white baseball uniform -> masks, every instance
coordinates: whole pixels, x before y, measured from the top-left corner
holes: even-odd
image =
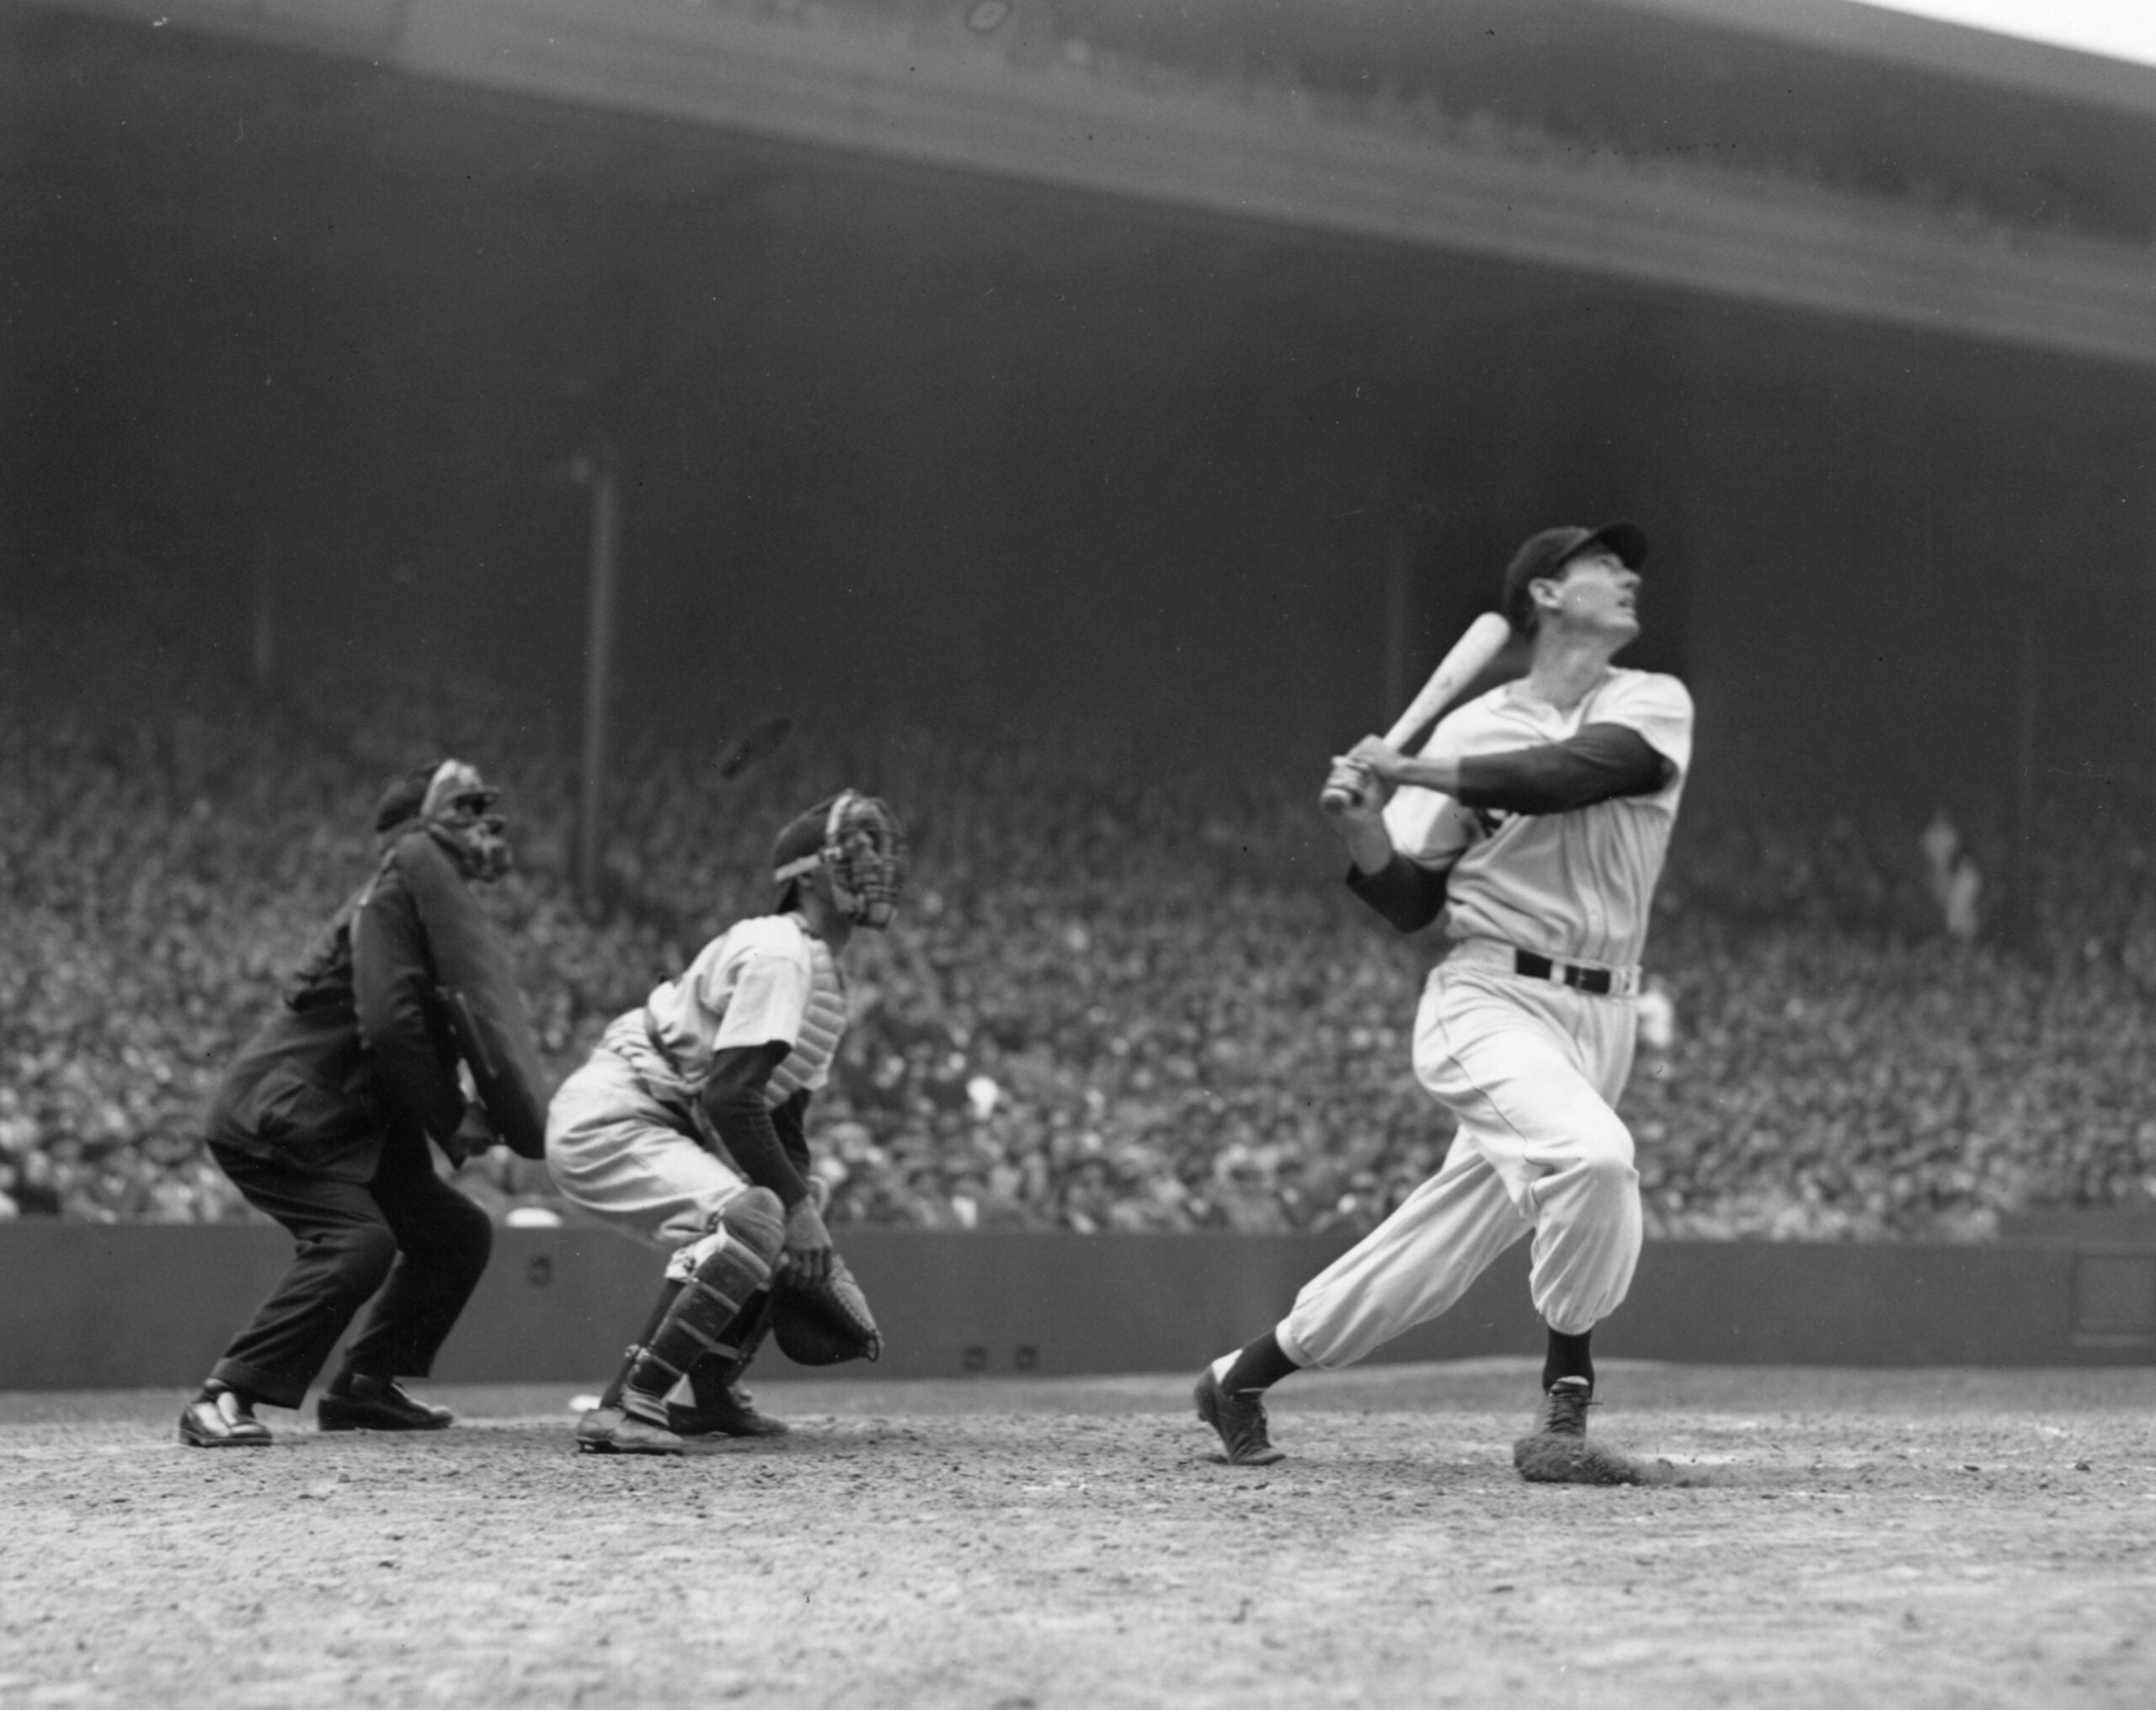
[[[715,1217],[749,1185],[704,1143],[696,1098],[718,1052],[782,1041],[790,1048],[763,1089],[769,1108],[825,1084],[847,1018],[844,977],[828,946],[808,931],[800,916],[789,914],[743,920],[707,946],[681,977],[655,987],[645,1005],[616,1018],[587,1061],[556,1092],[547,1115],[547,1160],[554,1180],[571,1201],[659,1244],[676,1248],[705,1233]]]
[[[1386,807],[1385,821],[1396,850],[1421,866],[1449,872],[1444,930],[1455,944],[1428,978],[1417,1020],[1412,1059],[1418,1079],[1458,1117],[1459,1131],[1444,1165],[1362,1242],[1306,1285],[1275,1334],[1283,1351],[1299,1364],[1341,1367],[1449,1308],[1500,1252],[1531,1232],[1533,1303],[1554,1330],[1585,1333],[1624,1300],[1641,1249],[1641,1217],[1632,1138],[1613,1108],[1632,1063],[1639,957],[1690,759],[1694,711],[1684,685],[1667,675],[1613,668],[1577,707],[1564,712],[1529,695],[1524,679],[1497,688],[1446,716],[1422,750],[1433,758],[1494,754],[1565,741],[1588,725],[1619,723],[1636,731],[1668,764],[1660,788],[1561,812],[1530,814],[1470,809],[1434,791],[1403,787]],[[1548,964],[1547,978],[1520,971],[1523,951],[1530,967]]]

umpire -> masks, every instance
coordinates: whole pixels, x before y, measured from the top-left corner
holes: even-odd
[[[396,1379],[425,1375],[485,1269],[492,1241],[487,1214],[435,1173],[430,1139],[455,1164],[499,1139],[527,1159],[542,1157],[546,1096],[532,1033],[502,945],[468,887],[503,876],[510,862],[494,792],[469,764],[448,759],[395,781],[376,813],[380,857],[373,876],[340,908],[264,1025],[224,1078],[209,1118],[211,1153],[248,1201],[286,1227],[298,1244],[293,1265],[179,1416],[179,1441],[200,1447],[264,1446],[271,1434],[252,1411],[257,1402],[295,1409],[364,1303],[379,1296],[317,1409],[322,1430],[439,1430],[452,1423],[451,1413],[414,1400]],[[460,1063],[478,1095],[467,1102]]]

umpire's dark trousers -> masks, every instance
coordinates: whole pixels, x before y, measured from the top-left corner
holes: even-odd
[[[290,1231],[298,1244],[294,1265],[211,1371],[212,1377],[270,1404],[296,1409],[342,1334],[370,1297],[380,1295],[345,1358],[351,1370],[381,1377],[425,1376],[486,1267],[492,1244],[492,1223],[480,1207],[436,1175],[424,1139],[387,1140],[375,1175],[365,1184],[334,1180],[210,1145],[216,1159],[247,1200]]]

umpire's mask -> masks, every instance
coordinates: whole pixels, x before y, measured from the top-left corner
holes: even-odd
[[[446,848],[466,877],[479,883],[498,880],[510,870],[512,861],[503,817],[494,811],[499,792],[485,784],[475,767],[456,759],[444,759],[434,771],[419,816],[430,832]]]

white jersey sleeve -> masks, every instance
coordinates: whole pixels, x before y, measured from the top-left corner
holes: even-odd
[[[799,1038],[813,983],[813,968],[805,946],[759,944],[724,972],[730,977],[730,991],[702,994],[706,1008],[719,1014],[719,1022],[709,1047],[712,1055],[738,1047],[755,1047],[776,1042],[792,1046]]]
[[[1482,833],[1474,813],[1449,796],[1433,790],[1409,786],[1398,790],[1384,811],[1384,819],[1396,850],[1410,860],[1432,871],[1448,871]]]
[[[1655,796],[1675,797],[1690,769],[1694,709],[1689,691],[1678,678],[1657,673],[1628,671],[1613,674],[1613,680],[1593,697],[1582,716],[1582,723],[1620,723],[1636,731],[1671,764],[1672,771]]]

